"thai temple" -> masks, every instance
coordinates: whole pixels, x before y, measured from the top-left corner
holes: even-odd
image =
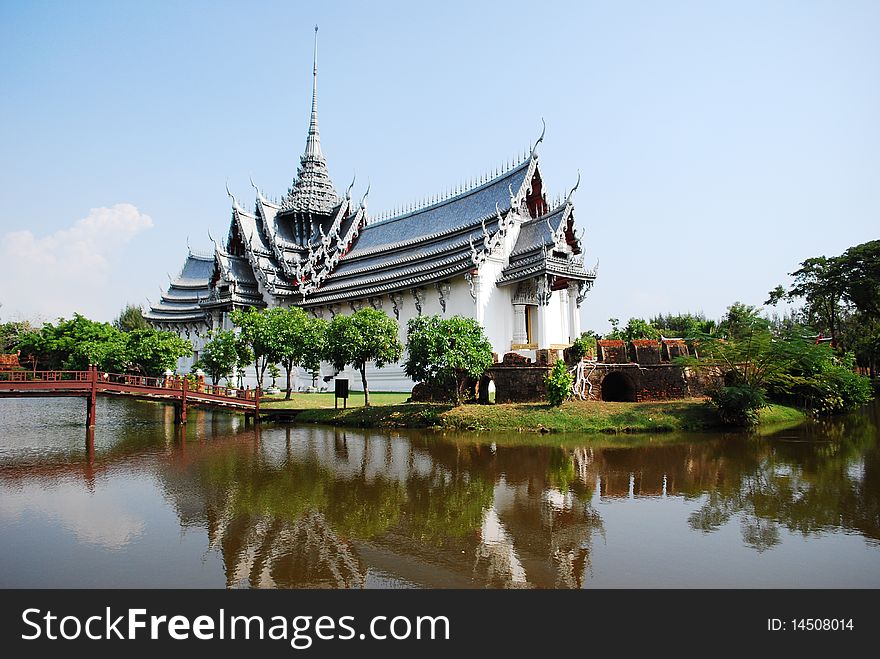
[[[228,234],[222,243],[214,242],[213,254],[201,254],[189,249],[184,265],[158,303],[151,303],[145,317],[157,328],[177,333],[193,342],[194,356],[179,363],[179,371],[187,372],[214,328],[230,328],[232,310],[249,307],[297,306],[328,320],[338,314],[347,314],[369,305],[398,320],[401,340],[405,345],[407,320],[422,314],[459,315],[478,319],[498,356],[514,351],[531,358],[539,348],[563,349],[580,334],[579,309],[597,274],[584,268],[584,246],[575,224],[572,194],[552,205],[548,201],[539,165],[538,148],[544,132],[527,155],[507,168],[475,179],[471,184],[375,219],[368,212],[369,187],[358,201],[352,195],[354,181],[342,195],[334,185],[321,146],[317,113],[317,41],[316,37],[311,112],[304,153],[290,189],[279,201],[272,200],[255,185],[254,207],[246,207],[231,194],[231,218]],[[404,374],[401,364],[367,371],[371,391],[408,391],[415,384]],[[297,389],[310,385],[312,378],[304,372],[297,377]],[[321,371],[325,381],[337,373],[327,364]],[[353,373],[339,373],[355,384],[361,379]]]

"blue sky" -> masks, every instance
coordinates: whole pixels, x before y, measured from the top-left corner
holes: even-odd
[[[313,24],[319,23],[319,119],[323,148],[337,188],[343,190],[357,174],[356,195],[371,182],[371,214],[439,192],[513,158],[539,136],[542,116],[548,124],[540,165],[551,195],[567,193],[580,171],[584,180],[575,196],[577,224],[585,230],[588,263],[600,260],[600,276],[582,308],[584,328],[608,330],[607,319],[691,310],[717,317],[736,299],[756,305],[804,259],[880,237],[880,3],[851,1],[390,3],[194,2],[2,2],[0,6],[0,255],[7,269],[0,285],[0,317],[51,318],[77,310],[109,321],[125,303],[155,299],[185,258],[187,236],[194,248],[209,249],[208,232],[224,237],[231,213],[224,185],[251,204],[250,175],[271,196],[282,196],[293,178],[309,124]]]

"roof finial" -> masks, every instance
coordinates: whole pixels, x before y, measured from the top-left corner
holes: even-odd
[[[317,119],[317,45],[318,25],[315,26],[313,65],[313,94],[310,123],[306,148],[306,156],[321,156],[320,139],[318,132]]]
[[[571,198],[573,194],[578,188],[581,180],[581,175],[578,169],[577,177],[577,181],[575,185],[568,194],[565,201],[566,204],[569,203]]]
[[[356,174],[355,174],[350,184],[347,189],[346,194],[346,199],[351,199],[351,192],[355,184],[356,178]]]
[[[542,120],[542,132],[540,136],[532,148],[531,153],[531,157],[535,157],[537,147],[543,140],[545,135],[546,129],[546,123],[542,116],[541,122]]]
[[[371,187],[371,184],[368,180],[368,185],[360,203],[360,206],[362,209],[366,209],[368,195],[369,195]]]
[[[228,178],[226,184],[226,190],[227,194],[232,201],[233,207],[236,210],[240,210],[240,208],[236,198],[230,191],[228,183]]]

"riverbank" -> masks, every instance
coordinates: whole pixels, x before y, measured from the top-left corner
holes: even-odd
[[[445,404],[407,403],[353,407],[346,409],[305,409],[296,415],[296,421],[353,427],[440,428],[450,430],[525,432],[544,432],[612,433],[693,431],[719,429],[717,417],[701,398],[672,401],[628,403],[586,401],[570,401],[557,408],[538,403],[451,406]],[[779,405],[772,405],[760,412],[761,426],[795,425],[806,418],[799,409]]]

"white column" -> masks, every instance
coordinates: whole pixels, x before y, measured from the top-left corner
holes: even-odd
[[[526,306],[523,304],[514,304],[513,307],[514,318],[512,343],[522,345],[528,342],[526,319]]]
[[[538,325],[537,330],[536,344],[538,349],[545,348],[549,348],[548,335],[547,329],[548,325],[549,305],[540,304],[536,307],[537,325]]]
[[[558,307],[559,315],[562,325],[559,335],[562,341],[560,342],[565,342],[566,338],[571,336],[571,321],[569,305],[569,293],[568,288],[559,290]]]
[[[484,314],[486,302],[483,298],[482,293],[482,279],[480,274],[473,275],[472,281],[474,288],[474,294],[476,299],[475,306],[476,306],[475,313],[477,322],[482,326],[484,326]]]
[[[580,336],[581,332],[579,307],[577,303],[578,287],[577,283],[573,283],[568,286],[569,322],[570,331],[569,333],[570,341],[573,341]]]

